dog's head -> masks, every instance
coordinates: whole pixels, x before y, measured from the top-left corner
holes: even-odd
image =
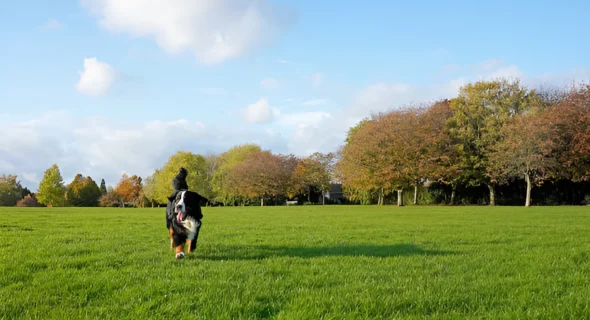
[[[196,192],[192,191],[182,191],[177,194],[175,201],[174,208],[174,212],[176,216],[176,220],[179,222],[185,221],[187,217],[191,217],[198,220],[202,219],[201,203],[208,200]]]

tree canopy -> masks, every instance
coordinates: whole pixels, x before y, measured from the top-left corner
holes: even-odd
[[[59,206],[63,206],[65,203],[65,197],[66,187],[64,186],[63,179],[61,173],[57,164],[53,164],[45,171],[44,176],[39,185],[39,190],[37,194],[37,198],[39,202],[44,205],[56,207]]]

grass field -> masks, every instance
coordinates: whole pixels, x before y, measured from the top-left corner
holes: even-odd
[[[163,209],[0,208],[0,319],[70,319],[85,318],[108,319],[229,319],[262,318],[285,319],[469,319],[473,318],[502,319],[590,319],[590,207],[424,207],[300,206],[294,207],[203,208],[205,216],[196,253],[178,262],[169,248]]]

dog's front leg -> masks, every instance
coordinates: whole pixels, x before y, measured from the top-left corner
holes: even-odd
[[[172,227],[169,228],[170,244],[170,249],[174,249],[174,231]]]
[[[187,240],[188,253],[190,254],[194,253],[193,252],[192,240],[190,239]]]
[[[175,252],[176,250],[176,258],[179,259],[184,258],[184,244],[179,244],[181,245],[176,246]]]

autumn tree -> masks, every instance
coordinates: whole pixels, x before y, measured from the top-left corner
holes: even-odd
[[[269,151],[262,151],[251,155],[243,161],[232,167],[231,171],[228,172],[226,182],[227,187],[230,192],[242,198],[259,198],[262,207],[266,198],[270,198],[282,195],[286,195],[290,186],[291,180],[297,161],[294,156],[277,155],[273,154]]]
[[[377,141],[376,135],[378,128],[378,122],[373,119],[365,119],[349,130],[345,141],[345,145],[340,148],[339,153],[339,160],[336,166],[336,172],[337,176],[342,183],[344,189],[348,196],[352,200],[357,200],[364,204],[370,204],[373,193],[378,192],[379,195],[378,200],[379,205],[383,203],[383,196],[390,190],[385,188],[388,184],[388,180],[379,173],[385,153],[384,146]],[[379,149],[380,145],[384,148]]]
[[[531,203],[531,191],[533,187],[541,184],[553,174],[558,166],[558,162],[555,156],[555,151],[560,142],[555,139],[554,129],[549,123],[547,113],[523,115],[519,116],[505,126],[502,133],[503,139],[490,149],[488,174],[492,177],[492,181],[504,184],[508,183],[510,178],[523,178],[526,182],[526,195],[525,206],[529,207]]]
[[[17,202],[16,206],[19,207],[38,207],[39,205],[38,201],[35,195],[33,194],[28,194],[22,199]]]
[[[44,176],[40,182],[39,189],[37,195],[38,202],[44,205],[51,206],[63,206],[65,202],[65,194],[66,190],[63,181],[58,165],[54,164],[44,172]]]
[[[561,165],[560,169],[561,177],[569,179],[575,182],[590,180],[590,85],[573,86],[567,96],[559,103],[548,110],[548,116],[550,120],[550,124],[554,129],[554,133],[561,143],[558,149],[558,161]]]
[[[229,188],[227,181],[229,172],[233,170],[233,168],[245,160],[252,155],[262,151],[259,145],[253,144],[245,144],[232,147],[227,151],[219,155],[219,156],[216,160],[216,167],[217,169],[213,175],[211,183],[212,183],[212,190],[216,196],[216,200],[226,205],[230,205],[239,200],[240,195],[235,193],[236,188]]]
[[[107,188],[107,192],[106,194],[101,196],[99,200],[99,205],[102,207],[119,207],[121,203],[122,199],[121,198],[114,190],[110,190],[108,189],[112,189],[112,186],[111,188]]]
[[[121,178],[114,190],[115,193],[120,197],[121,201],[128,203],[136,203],[140,198],[142,186],[142,178],[135,175],[129,177],[125,172]]]
[[[420,165],[420,171],[425,178],[429,181],[443,183],[451,186],[451,204],[455,204],[456,191],[459,184],[463,182],[463,176],[459,166],[459,156],[458,151],[450,136],[449,131],[445,124],[453,116],[453,112],[450,106],[450,100],[447,99],[434,102],[420,117],[421,118],[419,132],[419,136],[423,137],[420,143],[422,145]]]
[[[0,206],[13,206],[17,204],[17,202],[23,198],[23,187],[17,179],[17,175],[7,175],[3,174],[0,178]]]
[[[503,79],[492,81],[480,81],[468,84],[460,89],[458,97],[452,100],[450,106],[454,113],[447,123],[451,135],[459,151],[460,159],[460,168],[464,174],[469,184],[475,186],[483,184],[488,186],[490,193],[490,205],[495,205],[495,184],[488,174],[490,166],[488,156],[492,147],[502,139],[502,127],[510,118],[540,106],[539,98],[534,90],[530,91],[521,85],[518,80],[511,82]]]
[[[335,155],[332,153],[324,154],[317,152],[300,160],[293,172],[292,187],[296,191],[308,194],[308,201],[311,201],[310,197],[311,193],[314,188],[322,192],[326,192],[330,189],[332,177],[332,168]]]

